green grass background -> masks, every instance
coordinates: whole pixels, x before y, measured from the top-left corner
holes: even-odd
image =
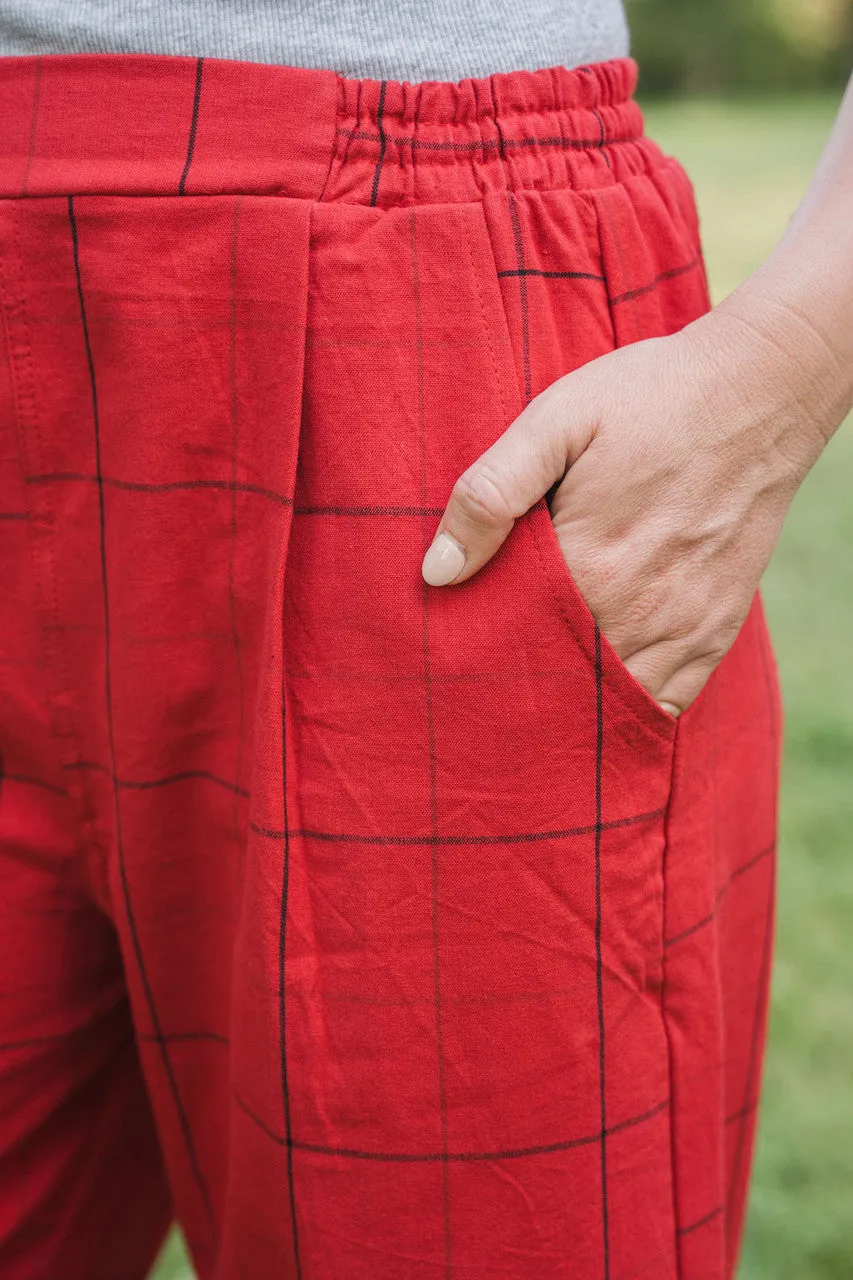
[[[739,1280],[853,1280],[853,500],[853,423],[840,432],[799,492],[763,587],[787,704],[777,942],[769,1049],[749,1218]],[[837,101],[824,98],[775,102],[728,103],[695,101],[646,106],[647,132],[686,164],[697,190],[714,297],[718,301],[747,275],[774,246],[806,187],[829,130]],[[178,1234],[171,1237],[151,1280],[192,1280]]]

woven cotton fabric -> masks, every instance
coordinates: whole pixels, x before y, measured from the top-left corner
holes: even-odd
[[[598,628],[564,560],[544,498],[520,519],[492,561],[462,586],[428,588],[419,570],[456,478],[550,382],[617,346],[676,331],[709,308],[694,194],[684,169],[644,135],[632,60],[417,85],[216,59],[88,54],[0,59],[0,526],[4,588],[0,628],[0,954],[0,1271],[6,1280],[142,1280],[173,1213],[181,1220],[201,1280],[727,1280],[733,1273],[745,1207],[763,1052],[773,928],[780,706],[775,667],[759,597],[731,651],[678,722],[634,680]]]

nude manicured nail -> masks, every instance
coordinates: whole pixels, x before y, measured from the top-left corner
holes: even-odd
[[[446,585],[453,581],[464,568],[466,560],[465,553],[460,544],[448,534],[441,532],[435,539],[425,555],[422,567],[422,573],[425,580],[429,585],[437,586]]]
[[[680,713],[679,709],[671,703],[661,701],[659,704],[663,710],[667,712],[674,717],[678,717]]]

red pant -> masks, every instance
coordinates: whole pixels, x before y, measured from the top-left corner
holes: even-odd
[[[544,498],[523,517],[491,563],[461,587],[427,588],[419,569],[455,479],[547,384],[615,346],[675,331],[709,307],[692,187],[681,167],[643,136],[632,61],[421,85],[346,79],[333,72],[140,54],[0,58],[0,265],[4,330],[0,369],[2,1003],[0,1007],[0,1269],[4,1280],[130,1280],[144,1276],[174,1210],[204,1280],[719,1280],[731,1276],[742,1223],[761,1070],[772,933],[780,701],[760,601],[698,701],[676,723],[635,681],[598,630],[565,565]]]

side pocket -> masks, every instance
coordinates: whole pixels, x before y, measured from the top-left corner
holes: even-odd
[[[566,221],[574,235],[585,232],[579,251],[587,256],[578,275],[586,288],[573,303],[570,294],[534,296],[524,272],[537,273],[537,237],[521,197],[490,194],[479,208],[483,216],[470,224],[470,235],[481,241],[472,245],[472,259],[494,266],[486,280],[482,271],[474,273],[485,325],[492,330],[505,391],[512,404],[512,417],[520,413],[525,403],[525,383],[531,381],[529,370],[540,355],[537,344],[547,345],[554,378],[570,372],[582,363],[613,348],[614,340],[606,302],[606,286],[597,245],[590,247],[590,236],[594,237],[594,214],[588,204],[569,192],[554,193],[575,204]],[[672,743],[678,720],[663,709],[631,673],[599,627],[574,579],[565,558],[544,496],[518,522],[513,535],[525,540],[531,569],[530,581],[544,583],[554,608],[587,665],[593,669],[601,661],[603,682],[630,716]],[[584,353],[584,361],[565,348],[566,334],[594,331],[598,349]],[[518,325],[512,326],[500,282],[502,276],[518,283],[519,309]],[[505,234],[517,255],[526,265],[522,267],[501,260],[502,247],[498,247]],[[539,213],[551,219],[559,205],[552,199],[548,207],[539,206]],[[542,310],[547,299],[549,305],[545,315],[535,314],[535,329],[531,324],[531,315]],[[514,384],[508,388],[507,369],[516,371]],[[513,341],[513,329],[520,336],[520,357]],[[550,280],[536,279],[536,288],[549,288]],[[578,208],[586,210],[587,222],[583,227]],[[496,200],[503,200],[504,208],[496,208]]]

